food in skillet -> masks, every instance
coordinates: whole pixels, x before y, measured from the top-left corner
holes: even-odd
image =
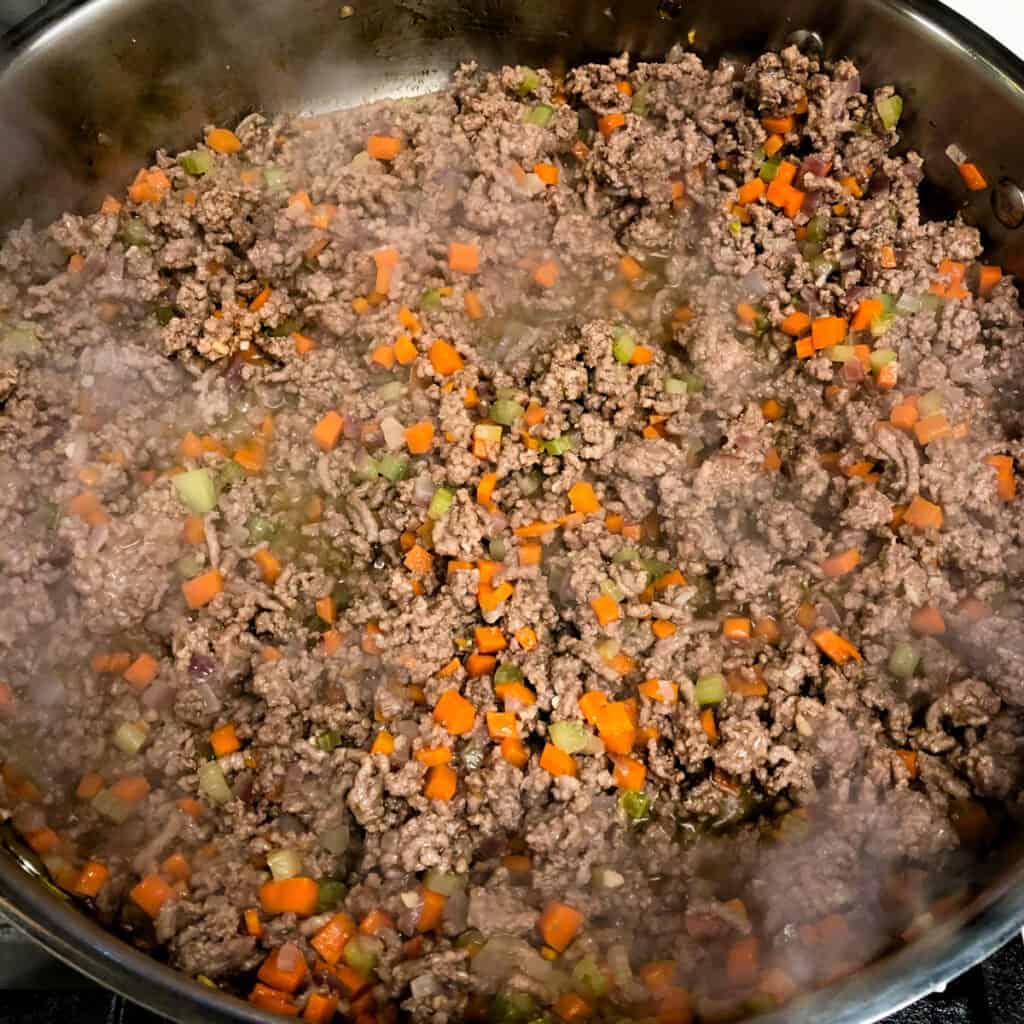
[[[112,928],[179,967],[290,1016],[376,1020],[716,1019],[772,1007],[852,971],[955,909],[968,893],[954,881],[1019,813],[1023,690],[1018,581],[1024,562],[1015,482],[1021,435],[1022,319],[1014,283],[983,262],[975,229],[921,218],[921,158],[894,154],[903,103],[890,87],[866,94],[850,62],[822,66],[793,49],[709,72],[690,54],[662,64],[590,64],[556,81],[545,70],[460,68],[449,92],[304,120],[253,116],[175,158],[164,154],[97,213],[15,231],[0,252],[0,517],[6,536],[0,585],[2,807],[53,878]],[[966,185],[984,188],[980,170],[964,163]]]

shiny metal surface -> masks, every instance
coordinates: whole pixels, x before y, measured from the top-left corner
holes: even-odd
[[[963,202],[965,216],[986,230],[995,260],[1024,277],[1024,228],[1001,224],[986,193],[966,197],[944,147],[954,141],[996,181],[1024,183],[1024,134],[1013,129],[1024,120],[1024,65],[998,44],[932,0],[784,0],[770,5],[728,0],[354,0],[352,16],[342,17],[336,0],[90,0],[63,0],[8,41],[15,51],[0,75],[0,125],[6,145],[0,168],[0,223],[9,226],[29,215],[40,222],[67,208],[93,209],[106,191],[122,188],[155,147],[183,148],[210,122],[230,123],[249,110],[323,110],[385,96],[427,91],[443,84],[457,60],[565,65],[626,50],[641,58],[661,58],[673,43],[688,44],[705,58],[746,57],[786,43],[794,33],[829,56],[847,55],[859,61],[867,85],[892,81],[907,98],[906,141],[926,155],[928,206],[947,217]],[[992,865],[992,878],[980,897],[947,925],[844,982],[761,1020],[765,1023],[867,1024],[916,1000],[991,954],[1024,924],[1024,859],[1007,858],[1007,866]],[[110,935],[23,871],[16,859],[0,850],[0,908],[26,932],[67,963],[142,1004],[178,1021],[268,1021],[277,1019],[177,974]],[[1006,224],[1020,223],[1012,206],[998,208]]]

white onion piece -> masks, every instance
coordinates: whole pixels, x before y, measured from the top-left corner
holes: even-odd
[[[405,440],[404,429],[399,421],[391,415],[382,419],[380,425],[385,442],[385,444],[389,451],[397,451],[405,447]]]

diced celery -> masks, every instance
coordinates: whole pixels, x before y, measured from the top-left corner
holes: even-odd
[[[521,991],[510,990],[498,993],[494,998],[490,1008],[488,1017],[490,1024],[530,1024],[538,1013],[538,1006],[533,996]]]
[[[889,363],[896,361],[897,357],[897,353],[891,349],[876,349],[870,355],[870,363],[872,370],[876,372]]]
[[[519,75],[519,83],[517,87],[517,91],[520,96],[526,96],[536,91],[540,84],[540,77],[536,70],[527,66],[520,66],[516,69]]]
[[[175,490],[180,500],[197,516],[205,515],[217,506],[217,490],[212,476],[206,468],[200,468],[175,475],[172,479]]]
[[[424,879],[424,886],[431,891],[446,896],[450,896],[466,886],[466,876],[442,871],[436,869],[429,869]]]
[[[824,240],[827,234],[826,227],[826,221],[821,216],[815,216],[807,223],[807,239],[812,242],[818,243]]]
[[[625,563],[637,560],[640,556],[639,552],[634,546],[626,545],[620,549],[613,555],[612,560],[615,563]]]
[[[405,385],[400,381],[390,381],[380,386],[377,390],[377,394],[380,400],[385,404],[390,404],[401,400],[405,393]]]
[[[154,310],[154,316],[157,322],[161,326],[167,326],[175,316],[174,307],[167,305],[161,305]]]
[[[527,496],[535,494],[542,486],[543,480],[540,474],[534,470],[520,476],[519,485],[522,495]]]
[[[897,299],[896,296],[890,293],[882,293],[879,297],[879,301],[881,302],[883,314],[889,314],[895,312],[897,303]]]
[[[611,597],[617,602],[621,602],[625,596],[620,586],[612,580],[608,578],[603,578],[600,582],[599,586],[600,592],[604,595]]]
[[[650,797],[643,792],[630,790],[621,794],[619,798],[619,805],[628,818],[635,822],[644,820],[649,816],[650,806]]]
[[[611,868],[606,865],[597,865],[592,869],[591,876],[592,883],[595,887],[603,889],[613,889],[620,888],[624,883],[625,879],[620,873]]]
[[[880,314],[873,319],[870,325],[870,331],[873,337],[877,338],[883,336],[889,329],[896,318],[896,314],[892,312]]]
[[[901,642],[896,644],[890,655],[888,666],[891,673],[900,678],[906,679],[912,677],[920,661],[920,656],[912,645],[907,642]]]
[[[0,351],[5,355],[13,357],[20,355],[33,356],[40,350],[41,345],[34,325],[22,323],[16,326],[4,326],[0,332]]]
[[[938,389],[933,389],[921,396],[918,403],[918,407],[919,413],[922,418],[937,414],[943,410],[945,406],[945,396],[942,390]]]
[[[641,566],[647,574],[651,582],[669,572],[673,567],[671,563],[659,559],[649,558],[644,558],[640,560]]]
[[[384,453],[380,458],[378,462],[378,470],[381,476],[393,483],[400,481],[405,477],[408,469],[408,461],[391,453]]]
[[[364,481],[368,481],[376,479],[380,474],[380,467],[378,461],[366,455],[362,459],[358,461],[355,467],[355,474],[357,478]]]
[[[559,721],[549,724],[549,735],[552,743],[557,747],[567,753],[572,754],[590,749],[591,745],[592,734],[582,722],[576,721]]]
[[[215,803],[222,804],[230,802],[233,796],[223,771],[216,761],[210,761],[201,765],[198,770],[199,787],[208,798]]]
[[[235,460],[230,460],[225,462],[218,470],[216,480],[217,487],[223,491],[229,491],[231,488],[244,481],[246,477],[246,471]]]
[[[543,446],[546,453],[555,456],[561,456],[573,449],[573,442],[571,437],[564,435],[544,442]]]
[[[615,329],[613,336],[612,354],[616,361],[625,364],[629,363],[634,354],[636,347],[636,343],[629,331],[620,327]]]
[[[178,559],[176,563],[176,569],[179,575],[185,579],[189,579],[200,574],[204,567],[203,561],[195,554],[189,553]]]
[[[490,558],[496,561],[504,561],[507,555],[507,548],[505,538],[499,536],[489,539],[488,544],[488,550]]]
[[[825,351],[825,355],[831,360],[841,362],[846,362],[855,358],[856,355],[854,347],[850,345],[835,345],[828,347]]]
[[[263,168],[263,174],[264,182],[267,188],[273,191],[286,190],[288,183],[287,174],[285,170],[274,165],[268,165]]]
[[[779,159],[769,158],[762,163],[759,172],[759,177],[765,182],[772,182],[776,178],[781,162]]]
[[[339,733],[335,730],[327,730],[315,736],[314,743],[321,750],[329,753],[341,745],[342,739]]]
[[[178,162],[187,173],[196,176],[200,176],[209,172],[213,165],[213,157],[208,151],[202,150],[183,152],[178,158]]]
[[[334,879],[325,878],[317,881],[317,900],[316,913],[324,913],[337,907],[345,897],[346,889],[344,883]]]
[[[440,289],[435,288],[425,290],[421,298],[419,303],[419,307],[422,311],[429,312],[435,312],[441,309],[442,305],[442,298]]]
[[[686,394],[688,390],[687,381],[684,379],[673,377],[668,377],[663,382],[663,388],[666,393],[675,395]]]
[[[877,99],[875,103],[876,109],[885,128],[890,131],[894,129],[902,116],[903,108],[903,100],[898,94]]]
[[[104,817],[118,824],[124,823],[131,814],[133,806],[119,797],[108,789],[102,789],[91,801],[93,808]]]
[[[380,941],[371,936],[365,935],[356,935],[345,945],[343,952],[343,958],[347,965],[365,977],[371,973],[379,959],[382,948]]]
[[[298,876],[302,873],[302,860],[297,850],[290,848],[273,850],[266,855],[267,864],[275,881],[283,881]]]
[[[528,109],[524,115],[523,119],[525,123],[531,124],[542,128],[546,128],[554,115],[554,109],[550,106],[546,104],[538,104],[533,107]]]
[[[942,309],[945,301],[942,297],[929,292],[921,296],[921,301],[922,309],[934,313]]]
[[[600,968],[593,959],[588,956],[578,961],[572,972],[572,977],[575,989],[595,999],[599,998],[607,992],[608,982]]]
[[[149,729],[145,722],[141,721],[122,722],[115,731],[113,738],[115,745],[123,752],[130,755],[137,754],[144,744],[148,736]]]
[[[261,515],[254,515],[248,520],[246,525],[248,532],[250,541],[255,543],[271,540],[277,531],[276,523],[271,518]]]
[[[686,378],[687,391],[691,394],[698,394],[703,392],[705,385],[703,378],[695,374],[688,374]]]
[[[701,677],[697,681],[694,688],[694,697],[698,705],[702,707],[716,705],[722,702],[727,694],[726,679],[720,674],[716,673]]]
[[[431,499],[428,509],[428,517],[435,520],[441,519],[449,511],[454,499],[454,493],[451,489],[444,487],[440,487],[434,493]]]
[[[489,417],[500,425],[511,426],[524,414],[524,409],[518,402],[508,399],[499,399],[490,404]]]
[[[640,116],[645,116],[648,110],[651,87],[650,83],[644,83],[636,89],[631,102],[631,112]]]
[[[495,685],[513,682],[523,682],[524,676],[519,667],[510,662],[503,662],[497,669],[493,677]]]
[[[601,658],[607,660],[613,658],[619,653],[621,645],[617,639],[610,637],[605,637],[595,643],[595,650]]]

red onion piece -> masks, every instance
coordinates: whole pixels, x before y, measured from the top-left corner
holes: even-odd
[[[844,380],[850,383],[858,383],[863,381],[865,377],[865,373],[863,365],[859,358],[853,358],[844,363],[843,368],[843,376]]]

